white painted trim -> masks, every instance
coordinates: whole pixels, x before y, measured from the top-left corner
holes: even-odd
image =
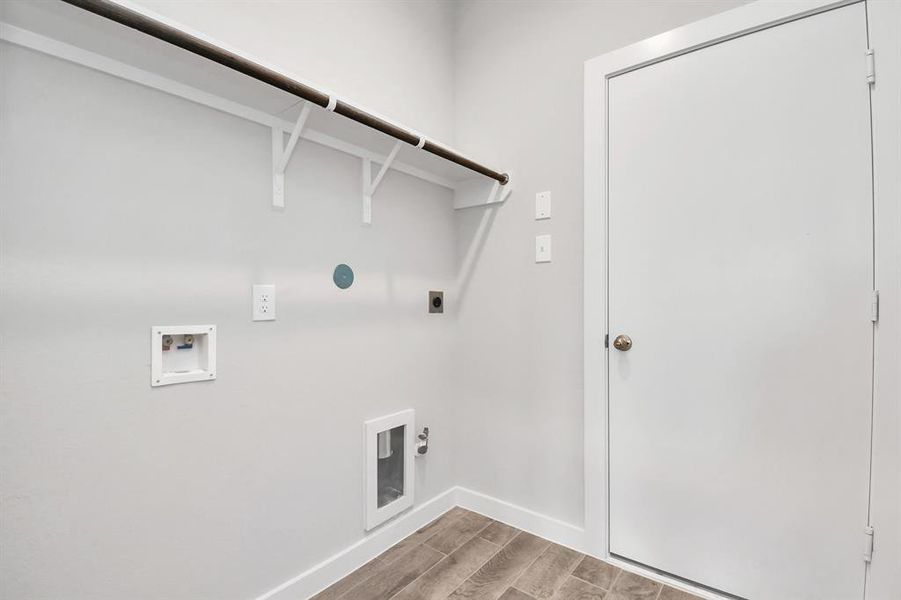
[[[456,487],[456,501],[458,506],[478,513],[541,537],[553,542],[602,559],[627,571],[633,572],[673,587],[710,600],[726,600],[728,597],[688,584],[678,579],[623,561],[592,552],[584,529],[537,512],[463,487]]]
[[[585,553],[592,554],[584,548],[584,530],[576,526],[508,502],[462,487],[456,487],[456,503],[463,508],[481,514],[557,543]]]
[[[384,161],[381,168],[374,179],[371,182],[368,187],[368,195],[372,196],[375,192],[384,177],[386,172],[393,162],[403,145],[403,142],[397,141],[389,154]]]
[[[523,507],[465,488],[456,486],[391,521],[340,552],[257,597],[253,600],[271,600],[309,598],[368,562],[383,552],[454,507],[458,506],[587,554],[593,554],[584,548],[584,529]],[[624,570],[633,572],[710,600],[726,600],[726,597],[688,585],[681,581],[622,561],[604,558]]]
[[[288,142],[282,149],[281,154],[276,162],[275,169],[276,173],[284,174],[306,122],[313,106],[308,102],[305,102],[300,114],[291,132]]]
[[[770,27],[846,5],[856,3],[863,0],[760,0],[666,32],[587,61],[585,65],[592,64],[608,78],[702,48]]]
[[[221,97],[115,60],[0,21],[0,40],[64,60],[205,106],[268,127],[292,132],[296,124],[265,112]],[[310,128],[306,128],[300,133],[300,138],[364,159],[368,159],[383,165],[388,157]],[[456,188],[456,183],[444,177],[396,160],[390,165],[393,169],[452,190]]]
[[[358,541],[341,551],[255,598],[255,600],[267,600],[281,598],[297,599],[310,597],[362,566],[411,534],[436,519],[455,506],[456,488],[451,488],[373,531]]]
[[[628,564],[609,557],[608,530],[607,413],[607,354],[603,339],[607,332],[606,177],[607,80],[612,76],[735,37],[862,0],[795,0],[780,2],[761,0],[659,35],[585,62],[584,213],[584,382],[585,551],[623,565]],[[894,599],[901,584],[901,457],[901,408],[898,401],[901,391],[898,366],[901,362],[901,251],[901,208],[897,205],[901,192],[901,126],[901,109],[897,100],[900,89],[898,59],[901,31],[898,3],[867,1],[872,45],[876,51],[877,81],[873,88],[874,147],[877,243],[877,286],[885,304],[876,335],[876,394],[874,439],[873,510],[870,522],[877,525],[877,536],[886,535],[882,568],[871,562],[868,569],[867,600]],[[880,56],[885,55],[888,65],[880,66]],[[881,76],[890,79],[879,90]],[[882,516],[885,528],[873,522]],[[887,367],[882,375],[879,364]]]
[[[365,529],[369,531],[413,506],[415,495],[415,483],[414,460],[416,454],[414,441],[415,421],[415,412],[412,408],[396,413],[368,420],[363,423],[364,470],[364,501]],[[403,460],[404,475],[402,495],[381,508],[378,507],[378,462],[377,439],[378,434],[398,427],[404,427]]]
[[[371,161],[368,159],[362,159],[362,175],[363,179],[362,200],[362,223],[370,226],[372,217],[372,198],[385,175],[403,146],[404,142],[397,141],[389,154],[384,161],[375,178],[371,180]]]
[[[901,594],[901,368],[901,226],[901,86],[901,2],[867,2],[869,45],[875,52],[876,82],[870,87],[873,124],[874,192],[876,223],[876,287],[880,293],[880,317],[875,329],[875,347],[876,366],[874,389],[870,524],[875,529],[873,560],[867,566],[866,600],[897,600]]]

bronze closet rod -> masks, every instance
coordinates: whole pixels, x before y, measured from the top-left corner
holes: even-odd
[[[215,45],[187,34],[175,28],[108,0],[62,0],[62,1],[179,47],[298,97],[323,108],[330,108],[331,98],[328,94],[225,50]],[[506,173],[498,172],[426,139],[421,140],[419,135],[379,118],[343,101],[337,100],[331,108],[334,112],[416,147],[423,141],[422,149],[435,155],[493,179],[504,185],[510,180]]]

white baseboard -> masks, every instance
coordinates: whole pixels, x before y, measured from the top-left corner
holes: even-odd
[[[626,571],[632,572],[709,600],[728,600],[728,597],[694,586],[681,580],[605,554],[600,555],[590,550],[593,545],[584,529],[525,508],[461,487],[456,487],[456,502],[460,506],[554,542],[608,562]]]
[[[456,487],[456,502],[461,507],[484,515],[493,519],[523,530],[551,541],[587,554],[592,554],[584,549],[588,547],[585,538],[585,530],[573,525],[547,516],[532,510],[509,503],[490,496],[461,487]]]
[[[357,569],[386,550],[451,509],[456,505],[456,488],[452,488],[415,507],[375,530],[347,548],[259,596],[254,600],[272,600],[289,597],[293,600],[310,597]]]
[[[584,529],[537,512],[457,485],[391,521],[347,548],[267,592],[259,596],[254,600],[267,600],[309,598],[363,565],[455,506],[459,506],[557,543],[587,554],[596,554],[587,550],[591,546]],[[707,599],[725,600],[725,597],[631,563],[608,556],[596,556],[619,567]]]

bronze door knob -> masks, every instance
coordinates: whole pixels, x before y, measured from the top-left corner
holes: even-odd
[[[614,348],[620,351],[628,351],[632,346],[632,341],[630,337],[626,335],[618,335],[614,340],[613,344]]]

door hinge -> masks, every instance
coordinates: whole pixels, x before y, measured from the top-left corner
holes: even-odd
[[[866,62],[867,84],[875,84],[875,69],[874,50],[870,48],[866,50]]]
[[[877,323],[879,319],[879,310],[880,306],[879,299],[879,291],[874,289],[871,304],[871,320],[873,323]]]
[[[865,540],[864,541],[864,561],[868,563],[873,561],[872,560],[874,545],[874,528],[870,526],[866,526],[864,529]]]

